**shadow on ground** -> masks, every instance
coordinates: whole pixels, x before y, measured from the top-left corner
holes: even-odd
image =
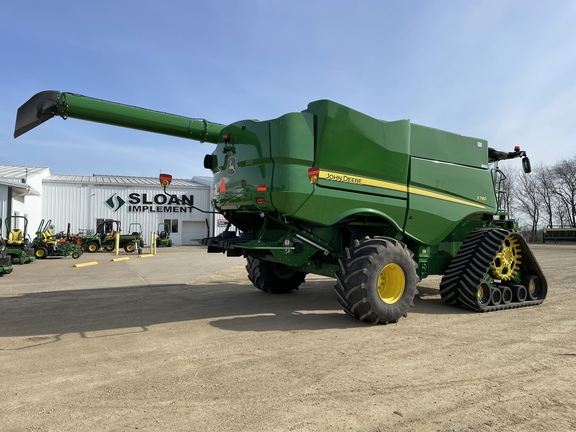
[[[78,333],[85,337],[94,337],[92,333],[114,330],[114,334],[147,331],[149,327],[157,324],[198,320],[209,320],[212,326],[229,331],[280,331],[352,328],[367,325],[345,314],[338,304],[331,280],[307,282],[299,291],[281,295],[265,294],[244,283],[219,282],[187,285],[182,284],[90,289],[35,293],[0,298],[0,337],[33,337],[43,335],[59,335]],[[460,309],[448,307],[439,299],[437,290],[419,287],[420,293],[410,314],[448,314],[471,313]]]

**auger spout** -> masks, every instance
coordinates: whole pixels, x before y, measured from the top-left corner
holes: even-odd
[[[16,138],[55,116],[59,116],[63,118],[73,118],[168,135],[217,144],[220,140],[220,133],[224,125],[207,121],[203,119],[191,118],[103,100],[83,96],[78,94],[54,91],[42,91],[32,97],[18,109],[15,126],[14,137]]]

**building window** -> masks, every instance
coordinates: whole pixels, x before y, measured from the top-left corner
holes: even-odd
[[[164,223],[171,227],[171,233],[178,233],[178,219],[164,219]]]

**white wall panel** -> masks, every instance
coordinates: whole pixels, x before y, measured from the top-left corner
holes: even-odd
[[[175,245],[181,245],[182,221],[193,221],[204,222],[208,218],[212,233],[213,216],[194,209],[190,211],[187,205],[164,203],[163,189],[159,187],[131,186],[108,184],[93,184],[67,183],[60,181],[56,182],[44,182],[43,191],[43,202],[42,217],[53,221],[55,232],[66,231],[67,222],[71,224],[71,231],[75,233],[82,229],[95,229],[97,218],[121,220],[123,232],[128,233],[131,224],[140,224],[147,245],[149,243],[150,233],[158,230],[158,225],[166,219],[177,219],[179,223],[179,232],[170,235]],[[180,199],[182,195],[193,196],[193,206],[206,210],[211,210],[209,187],[187,187],[170,188],[168,192]],[[112,208],[105,202],[111,199]]]

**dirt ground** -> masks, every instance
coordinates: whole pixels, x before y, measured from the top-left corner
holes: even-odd
[[[85,254],[76,262],[69,257],[43,260],[16,267],[13,273],[0,278],[0,431],[547,431],[575,431],[576,421],[576,245],[532,245],[549,283],[548,299],[540,306],[482,314],[444,306],[438,292],[439,277],[429,277],[419,285],[420,294],[409,317],[389,326],[368,326],[345,315],[337,305],[332,279],[310,275],[300,291],[283,296],[260,293],[247,280],[242,259],[204,253],[203,247],[177,247],[159,250],[157,257],[112,262],[110,254]],[[97,260],[99,265],[74,268],[73,264]]]

